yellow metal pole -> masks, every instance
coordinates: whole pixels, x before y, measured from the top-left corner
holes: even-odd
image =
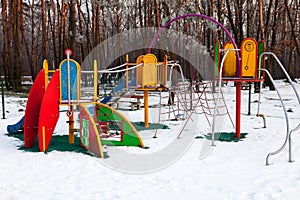
[[[70,105],[70,110],[73,114],[69,116],[69,144],[74,144],[74,110],[73,105]]]
[[[45,126],[42,126],[42,135],[43,139],[42,137],[43,147],[43,152],[47,151],[46,150],[45,143]]]
[[[148,120],[149,120],[148,117],[149,112],[148,97],[148,90],[144,90],[144,124],[145,128],[148,128],[149,127]]]
[[[48,74],[48,63],[46,59],[43,61],[43,66],[45,78],[45,91],[47,89],[48,83],[48,77],[49,79]]]
[[[97,78],[98,75],[97,62],[98,61],[94,60],[94,101],[98,100],[97,99],[98,91],[98,76]]]
[[[126,69],[126,89],[128,89],[128,74],[129,76],[128,68],[129,58],[127,53],[126,56],[126,64],[127,62]]]

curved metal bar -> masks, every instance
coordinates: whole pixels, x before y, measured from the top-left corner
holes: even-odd
[[[148,53],[151,53],[151,50],[156,41],[163,30],[174,22],[179,20],[191,17],[200,17],[200,18],[208,20],[212,22],[221,28],[226,34],[230,40],[233,44],[235,49],[238,49],[238,47],[233,38],[233,37],[230,32],[226,29],[226,27],[219,22],[213,18],[202,14],[198,14],[194,13],[192,14],[187,14],[176,17],[169,21],[163,26],[158,30],[154,36],[151,41],[148,49]],[[241,75],[241,66],[240,62],[237,62],[237,76],[240,77]],[[240,61],[240,56],[237,52],[237,60]]]
[[[268,154],[266,158],[266,165],[269,165],[269,157],[273,155],[275,155],[279,153],[283,150],[286,145],[288,141],[290,136],[289,127],[289,122],[286,109],[281,96],[278,89],[277,88],[275,84],[274,80],[268,70],[264,69],[258,69],[265,72],[269,77],[279,97],[283,110],[285,116],[286,124],[286,131],[287,131],[285,140],[282,146],[277,150]]]
[[[228,49],[223,57],[220,67],[219,78],[219,84],[217,97],[216,104],[213,115],[212,130],[212,146],[215,146],[215,136],[214,138],[215,132],[215,128],[216,114],[218,107],[218,102],[221,91],[221,87],[222,77],[223,67],[225,60],[225,59],[230,51],[229,49]]]
[[[261,62],[262,56],[267,55],[272,55],[275,59],[281,68],[289,82],[293,89],[296,96],[297,96],[298,102],[300,105],[300,98],[298,93],[295,87],[295,86],[292,81],[289,75],[284,67],[278,58],[274,53],[270,52],[265,52],[261,54],[259,60],[259,70],[261,67]]]
[[[181,65],[177,62],[173,64],[171,64],[171,68],[169,76],[170,78],[169,77],[170,86],[168,87],[172,88],[172,80],[173,68],[177,66],[178,67],[179,67],[180,72],[183,83],[184,81],[184,77]]]
[[[272,55],[275,59],[281,68],[285,75],[288,81],[292,87],[295,94],[297,98],[299,105],[300,103],[300,98],[298,93],[293,82],[290,77],[286,70],[278,58],[274,53],[270,52],[265,52],[261,54],[259,60],[259,68],[261,68],[261,64],[262,56],[267,55]],[[300,129],[300,124],[298,124],[298,126],[293,129],[289,132],[288,141],[289,139],[289,162],[292,162],[292,148],[291,135],[294,131],[295,132]]]
[[[291,135],[294,131],[295,132],[300,129],[300,124],[298,124],[298,126],[291,130],[289,134],[289,162],[293,162],[292,157],[292,149],[291,151],[292,147]]]

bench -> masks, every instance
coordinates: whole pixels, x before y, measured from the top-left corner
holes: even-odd
[[[117,108],[119,108],[119,103],[123,102],[126,103],[130,103],[131,107],[131,110],[134,110],[135,106],[137,110],[140,110],[141,106],[141,99],[143,99],[143,95],[124,95],[120,98],[123,99],[130,99],[130,101],[122,100],[118,101],[117,104]],[[136,99],[135,101],[131,99]]]

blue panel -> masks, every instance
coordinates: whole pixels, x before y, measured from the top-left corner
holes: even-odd
[[[71,60],[70,61],[70,100],[77,100],[78,94],[77,95],[78,90],[77,81],[77,67],[75,62]],[[61,66],[61,80],[62,100],[68,100],[68,64],[67,60],[64,60]]]

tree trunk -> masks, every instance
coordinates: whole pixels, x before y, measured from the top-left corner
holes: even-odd
[[[264,27],[263,12],[263,0],[259,0],[259,18],[260,30],[261,36],[260,36],[263,41],[265,37],[264,36],[264,31],[265,33]]]
[[[7,22],[8,18],[7,17],[7,4],[6,0],[1,0],[2,8],[1,14],[2,18],[3,34],[3,67],[5,83],[7,89],[10,89],[9,80],[8,82],[9,76],[8,76],[9,58],[9,49],[8,51],[9,38]]]
[[[35,42],[35,20],[34,16],[35,14],[34,9],[35,11],[34,3],[32,0],[31,11],[31,56],[30,58],[31,66],[30,70],[33,81],[34,80],[37,74],[37,58],[38,60],[37,52],[37,48]]]
[[[68,45],[71,50],[73,51],[75,57],[76,49],[76,17],[76,3],[73,1],[71,1],[69,6],[70,10],[69,17],[69,45]]]
[[[141,0],[138,0],[138,4],[139,16],[140,27],[143,27],[143,23],[142,12],[142,7]]]
[[[61,61],[64,57],[64,50],[66,47],[66,16],[67,10],[64,0],[62,0],[62,4],[61,11],[62,15],[61,18],[61,25],[60,29],[61,31],[61,35],[60,52],[60,59]]]
[[[85,52],[83,44],[83,28],[81,14],[81,1],[77,0],[77,10],[78,14],[79,30],[80,38],[79,42],[80,48],[79,57],[80,55],[79,59],[79,62],[82,63],[82,62],[85,57]]]
[[[295,26],[296,22],[295,24],[294,22],[291,15],[289,5],[288,7],[288,2],[286,1],[284,1],[285,7],[287,14],[290,24],[291,32],[291,36],[296,49],[297,54],[300,56],[300,50],[299,48],[297,36],[295,32]]]
[[[42,55],[43,59],[46,59],[47,57],[46,50],[47,52],[46,47],[46,17],[45,4],[45,0],[41,0],[42,12],[42,34],[41,32],[42,36]]]
[[[12,11],[11,16],[13,17],[12,22],[13,20],[13,66],[12,71],[13,77],[12,75],[13,80],[12,83],[13,83],[12,87],[13,91],[18,92],[20,92],[22,89],[21,76],[22,78],[22,52],[20,34],[21,30],[20,29],[20,18],[22,11],[22,1],[20,0],[13,0],[12,3]]]
[[[155,17],[156,27],[160,28],[160,17],[159,6],[157,0],[154,1],[155,11]]]

